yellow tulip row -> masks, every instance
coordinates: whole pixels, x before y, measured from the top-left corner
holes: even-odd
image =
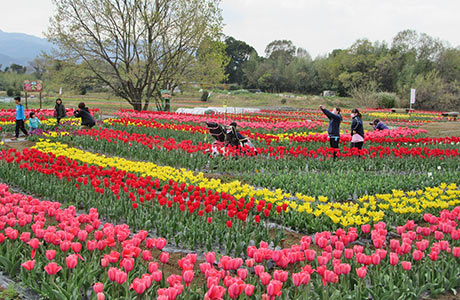
[[[434,114],[418,113],[405,114],[397,113],[374,112],[373,112],[368,115],[381,119],[401,119],[420,118],[424,118],[435,119],[439,118],[439,116]]]
[[[236,181],[225,183],[218,179],[207,179],[202,172],[197,173],[184,169],[178,169],[167,166],[159,166],[150,162],[133,161],[118,157],[110,157],[70,147],[66,144],[54,143],[46,140],[42,140],[33,147],[38,150],[60,156],[64,156],[81,162],[106,168],[114,168],[125,171],[164,180],[172,180],[178,183],[183,183],[197,186],[219,192],[224,192],[233,196],[237,199],[255,197],[257,205],[261,199],[277,205],[287,204],[289,211],[296,211],[300,213],[309,214],[318,217],[322,215],[326,216],[336,224],[344,227],[382,221],[385,216],[407,214],[421,214],[431,209],[439,210],[460,205],[460,191],[456,184],[442,184],[437,187],[406,192],[394,189],[392,193],[386,194],[366,195],[353,202],[330,202],[327,197],[320,196],[316,198],[298,193],[294,196],[288,193],[284,193],[280,188],[273,191],[266,189],[258,189],[253,186]]]
[[[50,119],[46,119],[40,120],[43,126],[44,125],[50,126],[57,125],[57,119],[55,118],[48,118]],[[0,126],[11,125],[15,125],[15,121],[0,121]],[[79,119],[74,118],[64,119],[66,120],[72,120],[76,125],[79,121]],[[27,123],[27,120],[26,121]]]

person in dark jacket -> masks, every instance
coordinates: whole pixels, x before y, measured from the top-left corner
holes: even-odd
[[[59,125],[62,118],[66,117],[66,111],[64,106],[62,103],[62,102],[61,98],[57,98],[59,99],[56,99],[55,111],[55,115],[57,119],[57,124]]]
[[[386,130],[390,129],[387,125],[378,119],[376,119],[369,125],[372,125],[375,131],[376,130]]]
[[[337,149],[339,148],[340,134],[340,123],[341,123],[343,119],[340,113],[341,113],[341,109],[339,108],[333,108],[332,112],[320,105],[320,108],[324,114],[328,117],[329,121],[328,133],[329,137],[330,143],[331,148]],[[336,151],[335,150],[334,155],[334,159],[336,156]]]
[[[89,129],[95,125],[96,124],[95,121],[91,115],[88,108],[84,105],[86,104],[82,102],[80,104],[79,102],[78,108],[75,112],[74,110],[74,116],[82,119],[81,126],[82,129]]]
[[[364,142],[364,131],[362,119],[362,116],[358,109],[354,108],[356,109],[352,109],[351,114],[352,121],[351,130],[352,141],[351,144],[351,148],[357,148],[361,150],[363,146]]]

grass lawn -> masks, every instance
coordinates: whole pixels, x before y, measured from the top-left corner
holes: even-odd
[[[236,107],[256,107],[265,108],[282,107],[305,108],[318,108],[320,104],[332,107],[337,106],[345,108],[352,108],[353,102],[352,98],[310,96],[286,94],[279,94],[261,93],[255,94],[251,93],[237,94],[227,94],[227,92],[217,93],[213,93],[207,102],[200,101],[201,93],[194,91],[176,95],[171,101],[171,110],[174,111],[181,107],[206,107],[211,106],[222,107],[226,105]],[[116,97],[108,93],[93,93],[86,95],[62,95],[61,97],[66,108],[73,108],[77,107],[79,102],[85,102],[88,107],[96,107],[102,110],[103,114],[112,114],[120,109],[132,109],[131,105],[123,99]],[[46,109],[50,109],[54,108],[55,100],[59,95],[46,95],[42,101],[42,108]],[[38,98],[28,98],[28,107],[36,109],[40,107]],[[13,108],[15,103],[4,103],[0,102],[0,109],[5,108]],[[149,110],[156,110],[155,106],[153,102],[149,106]],[[0,96],[6,96],[3,92]],[[282,104],[284,98],[286,102]]]

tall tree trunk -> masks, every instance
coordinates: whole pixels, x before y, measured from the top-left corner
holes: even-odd
[[[144,106],[143,104],[143,109],[141,110],[147,111],[148,109],[149,103],[150,101],[148,97],[145,101]]]
[[[139,111],[143,110],[142,109],[142,99],[133,99],[132,105],[134,110]]]

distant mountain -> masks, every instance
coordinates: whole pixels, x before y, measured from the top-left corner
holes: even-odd
[[[14,63],[27,66],[41,51],[50,51],[53,45],[45,39],[31,35],[20,33],[8,33],[0,30],[0,64],[2,65],[2,69]]]

